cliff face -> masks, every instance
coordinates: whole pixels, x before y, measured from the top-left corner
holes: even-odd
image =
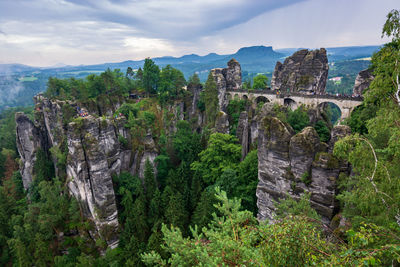
[[[70,191],[81,204],[84,215],[94,221],[96,226],[100,233],[106,228],[109,228],[113,234],[105,237],[109,246],[113,248],[119,243],[116,234],[118,226],[117,212],[111,174],[120,172],[121,162],[119,144],[113,127],[108,120],[102,121],[89,116],[88,118],[81,121],[81,125],[75,122],[71,122],[68,126],[67,138],[68,150],[67,167],[68,187]]]
[[[374,77],[372,73],[369,69],[367,69],[362,71],[357,75],[353,89],[353,95],[357,96],[361,96],[364,90],[369,87],[370,83],[373,81]]]
[[[20,172],[21,172],[24,189],[28,189],[32,182],[33,172],[34,165],[36,161],[36,154],[40,148],[47,148],[47,136],[24,114],[19,112],[15,114],[16,126],[17,146],[18,150],[21,160]]]
[[[309,51],[305,49],[296,52],[291,56],[286,58],[283,64],[281,62],[277,62],[272,78],[271,83],[272,90],[279,90],[283,92],[301,92],[311,94],[313,93],[318,94],[323,94],[325,90],[329,66],[326,51],[324,48],[317,50]]]
[[[127,122],[124,117],[114,118],[105,116],[101,117],[97,114],[113,114],[120,103],[108,106],[109,110],[82,107],[87,110],[91,109],[96,112],[85,117],[77,117],[76,107],[77,103],[65,101],[50,100],[41,96],[36,96],[35,121],[33,122],[23,114],[16,113],[17,135],[17,144],[21,159],[21,172],[25,189],[28,189],[35,176],[33,167],[36,161],[36,153],[40,149],[51,156],[58,176],[65,177],[70,192],[79,202],[84,216],[94,222],[97,231],[93,234],[95,239],[98,234],[106,240],[109,247],[113,248],[118,245],[118,216],[112,180],[112,175],[125,171],[143,178],[146,159],[153,163],[158,153],[151,131],[139,140],[141,149],[132,150],[130,146],[132,139],[128,128],[124,127]],[[59,168],[62,161],[64,167]],[[63,152],[65,159],[61,159]],[[71,123],[71,118],[75,118]]]
[[[337,206],[335,200],[336,180],[341,172],[348,172],[347,165],[338,161],[332,154],[328,152],[329,148],[325,143],[320,143],[318,135],[313,127],[307,127],[297,134],[294,133],[290,126],[285,124],[275,117],[267,116],[259,117],[258,130],[258,153],[259,183],[257,188],[258,208],[258,218],[261,220],[273,220],[275,208],[274,201],[278,201],[288,196],[297,199],[305,192],[309,192],[311,195],[310,199],[311,205],[322,217],[324,221],[328,222],[332,217]],[[347,126],[336,126],[332,132],[332,140],[331,147],[338,138],[337,134],[341,136],[350,132]]]

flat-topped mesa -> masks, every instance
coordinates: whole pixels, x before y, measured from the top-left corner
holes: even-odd
[[[306,94],[325,94],[325,90],[329,69],[327,56],[325,48],[310,51],[306,49],[297,51],[293,55],[286,58],[283,64],[281,62],[277,62],[271,81],[271,90],[279,90],[282,92],[300,92]]]
[[[355,80],[355,83],[353,89],[353,96],[360,96],[362,95],[364,90],[369,87],[370,83],[373,81],[374,77],[371,71],[372,70],[367,69],[366,70],[362,70],[357,76]]]
[[[217,85],[218,94],[219,106],[222,111],[225,111],[228,101],[225,95],[227,90],[240,90],[242,87],[242,78],[241,67],[238,61],[232,58],[227,64],[229,66],[226,68],[216,68],[211,70],[211,74],[212,74]]]

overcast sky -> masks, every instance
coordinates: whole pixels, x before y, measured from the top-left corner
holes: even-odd
[[[400,0],[0,0],[0,63],[20,63],[37,66],[49,66],[62,63],[72,65],[122,61],[169,55],[176,56],[193,53],[203,55],[213,52],[224,54],[233,53],[242,46],[263,45],[279,48],[306,47],[311,48],[358,45],[372,45],[381,44],[388,41],[380,38],[382,26],[389,11],[400,7]]]

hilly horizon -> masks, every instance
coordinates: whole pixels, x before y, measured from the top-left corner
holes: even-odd
[[[203,56],[196,54],[190,54],[179,57],[169,56],[155,57],[151,59],[158,65],[162,66],[170,64],[171,65],[181,66],[186,77],[185,68],[194,66],[186,66],[186,64],[203,64],[207,65],[211,64],[212,68],[217,67],[224,67],[226,63],[233,57],[240,62],[242,66],[260,64],[262,69],[267,68],[270,72],[275,66],[276,61],[283,59],[297,51],[303,49],[314,49],[312,48],[284,48],[274,50],[272,46],[259,45],[255,46],[241,47],[235,54],[219,54],[212,52]],[[128,67],[137,68],[143,66],[144,59],[139,60],[128,60],[120,62],[107,62],[98,64],[66,65],[59,63],[55,66],[37,67],[19,63],[12,63],[0,64],[0,75],[4,74],[21,73],[36,70],[41,70],[45,71],[54,70],[62,71],[87,70],[104,70],[108,68],[114,69],[119,68],[122,70]],[[377,45],[371,45],[367,46],[354,46],[330,47],[326,48],[328,53],[328,60],[333,61],[360,58],[370,56],[376,51],[382,46]],[[195,66],[199,69],[204,66]],[[246,66],[252,69],[256,67]]]
[[[9,107],[22,105],[24,106],[32,104],[32,97],[36,94],[45,90],[47,86],[47,81],[49,77],[65,78],[84,78],[91,74],[99,74],[109,68],[112,70],[119,69],[125,74],[127,68],[137,69],[143,67],[144,59],[141,60],[128,60],[120,62],[96,64],[92,65],[64,66],[59,62],[60,67],[36,67],[19,64],[0,64],[0,92],[2,92],[0,99],[0,110]],[[271,46],[260,46],[241,47],[236,53],[221,55],[216,53],[212,53],[202,56],[195,54],[184,55],[180,57],[166,56],[151,59],[161,68],[169,65],[180,70],[187,80],[194,73],[198,74],[203,83],[206,79],[210,69],[226,67],[227,62],[234,57],[240,63],[243,75],[242,76],[243,80],[252,80],[258,73],[264,73],[270,81],[277,61],[283,62],[286,57],[303,48],[291,48],[274,50]],[[338,76],[346,76],[346,83],[341,85],[340,91],[346,90],[351,87],[358,72],[368,67],[369,63],[368,59],[381,46],[353,46],[351,47],[337,47],[327,48],[328,61],[332,64],[337,63],[335,66],[331,65],[330,75]],[[334,90],[334,87],[328,83],[330,90]]]

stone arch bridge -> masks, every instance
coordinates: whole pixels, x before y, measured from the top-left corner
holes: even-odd
[[[254,103],[264,102],[268,102],[277,103],[280,105],[288,106],[293,110],[299,106],[303,104],[307,107],[320,107],[326,103],[332,103],[338,106],[341,112],[340,121],[350,116],[351,113],[355,107],[361,105],[362,101],[362,97],[341,96],[327,95],[310,95],[292,92],[288,93],[277,94],[277,91],[268,90],[256,91],[251,92],[242,90],[227,90],[226,93],[228,99],[238,98],[241,99],[248,99]]]

